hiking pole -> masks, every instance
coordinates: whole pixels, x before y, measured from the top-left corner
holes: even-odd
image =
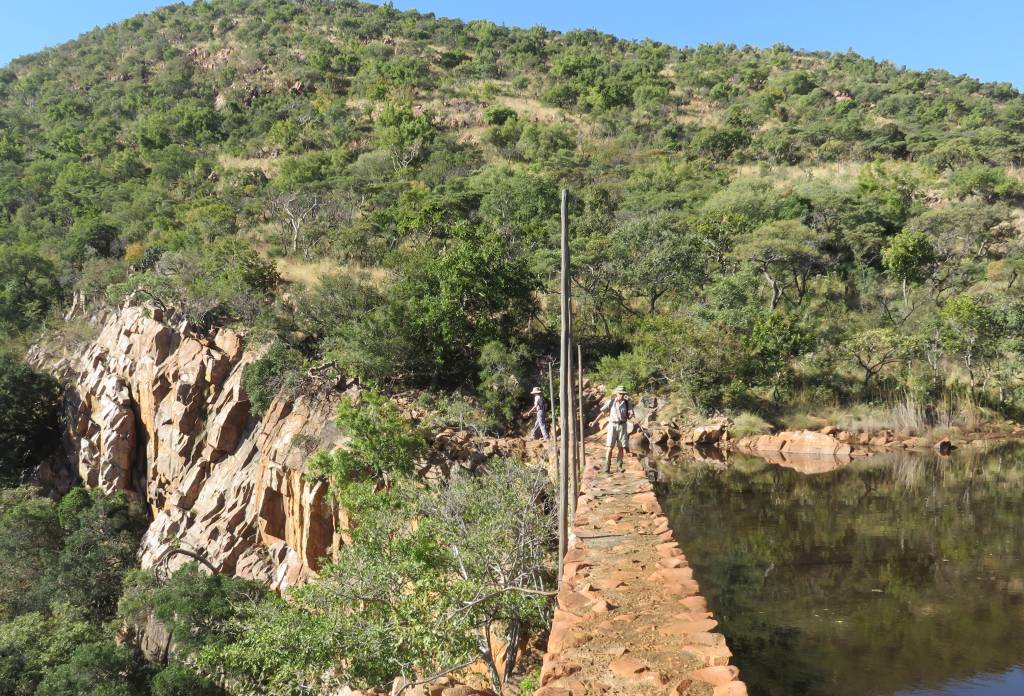
[[[583,390],[582,353],[580,345],[577,344],[578,395],[579,437],[579,465],[580,471],[584,471],[586,467],[586,453],[585,449],[586,443],[586,433],[584,413]]]
[[[643,435],[647,440],[650,444],[652,441],[651,435],[650,431],[643,427],[635,418],[631,418],[630,420],[634,425]]]

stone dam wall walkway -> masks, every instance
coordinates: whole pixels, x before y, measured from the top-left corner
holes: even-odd
[[[632,695],[687,696],[746,696],[747,690],[735,667],[729,664],[731,653],[710,612],[682,552],[675,540],[641,464],[633,457],[627,457],[625,472],[603,473],[603,447],[588,442],[579,502],[541,676],[541,687],[534,696]]]

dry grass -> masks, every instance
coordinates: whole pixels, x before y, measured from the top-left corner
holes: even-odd
[[[840,429],[852,432],[875,432],[886,430],[913,436],[920,436],[927,440],[936,440],[953,433],[973,433],[1000,427],[1002,422],[995,413],[980,406],[968,397],[947,394],[936,404],[930,408],[909,396],[899,401],[886,405],[858,405],[848,409],[835,410],[831,413],[830,422]]]
[[[284,280],[289,283],[301,285],[309,289],[315,288],[322,276],[339,272],[339,265],[331,260],[324,259],[307,261],[299,257],[281,257],[274,260],[278,271]]]
[[[257,170],[262,171],[268,178],[272,178],[278,173],[279,163],[277,159],[254,158],[244,158],[233,156],[226,154],[221,154],[218,158],[218,164],[225,169],[242,170]]]
[[[300,257],[289,256],[275,259],[278,271],[286,282],[312,289],[318,285],[321,278],[326,275],[345,275],[364,285],[381,290],[390,282],[390,274],[386,269],[377,267],[365,267],[352,263],[340,265],[331,259],[305,260]]]
[[[890,430],[911,435],[919,435],[929,429],[929,425],[923,414],[914,404],[901,403],[893,406],[858,405],[846,410],[832,412],[831,422],[842,430],[858,433],[872,433],[884,430]]]
[[[828,419],[823,418],[806,413],[798,412],[786,416],[782,419],[783,425],[785,430],[795,431],[800,430],[817,430],[824,426],[829,424]]]
[[[705,102],[698,97],[692,97],[688,103],[680,105],[677,112],[673,117],[676,122],[686,124],[695,124],[702,127],[721,125],[724,119],[724,111],[717,104]]]
[[[860,173],[865,164],[858,162],[819,163],[811,166],[797,166],[783,165],[767,166],[763,163],[751,163],[740,165],[737,169],[737,174],[746,177],[771,176],[780,185],[820,179],[825,179],[838,183],[853,181]]]
[[[537,99],[525,97],[500,95],[493,98],[493,102],[505,105],[515,110],[522,120],[532,120],[549,124],[568,123],[580,130],[584,130],[586,124],[580,116],[568,113],[556,107],[549,106]]]
[[[1010,177],[1014,178],[1023,183],[1024,183],[1024,167],[1012,166],[1007,167],[1007,173]]]

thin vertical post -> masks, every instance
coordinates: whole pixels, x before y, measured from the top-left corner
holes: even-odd
[[[561,194],[561,318],[559,420],[561,428],[560,437],[559,478],[559,518],[558,523],[559,543],[558,578],[560,583],[563,575],[564,558],[567,552],[568,534],[568,483],[570,443],[568,439],[569,433],[569,384],[571,377],[569,370],[570,359],[569,350],[570,331],[569,320],[570,308],[569,279],[568,218],[568,190],[563,188]]]
[[[547,444],[549,462],[554,458],[554,454],[557,450],[556,442],[557,432],[556,428],[555,411],[556,405],[554,393],[553,368],[552,369],[553,361],[549,361],[548,365],[549,387],[549,418],[550,422],[549,437]]]
[[[579,466],[581,471],[585,471],[586,463],[585,440],[585,419],[583,393],[582,350],[581,352],[581,346],[577,343],[577,359],[576,363],[578,372],[577,379],[578,408],[579,420]]]
[[[567,366],[568,380],[568,406],[567,413],[569,445],[569,469],[572,473],[566,478],[570,486],[569,495],[569,524],[574,523],[577,500],[579,493],[578,449],[579,441],[577,430],[576,377],[575,365],[572,303],[570,297],[569,308],[569,339],[567,347],[568,362]]]

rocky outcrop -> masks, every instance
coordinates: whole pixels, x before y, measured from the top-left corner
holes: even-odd
[[[758,453],[780,452],[784,454],[798,454],[805,455],[849,457],[854,450],[848,442],[841,441],[832,434],[819,431],[802,430],[800,431],[787,431],[772,435],[763,435],[744,438],[737,441],[735,445],[737,450]]]
[[[712,423],[698,426],[681,432],[679,440],[682,444],[696,445],[718,445],[728,438],[728,433],[729,429],[732,425],[732,421],[727,419],[720,419]]]
[[[154,517],[141,546],[143,567],[165,562],[170,569],[189,561],[186,556],[167,553],[176,548],[196,550],[219,571],[259,580],[281,590],[311,575],[336,544],[336,516],[324,484],[304,478],[304,460],[316,449],[329,449],[343,443],[333,424],[338,393],[276,400],[261,419],[254,418],[242,382],[243,369],[259,354],[244,349],[239,334],[223,328],[211,336],[196,336],[185,326],[165,325],[158,310],[134,306],[102,318],[98,338],[82,352],[55,359],[36,351],[35,362],[47,362],[67,382],[65,447],[72,467],[86,484],[108,491],[126,491],[145,500]]]

